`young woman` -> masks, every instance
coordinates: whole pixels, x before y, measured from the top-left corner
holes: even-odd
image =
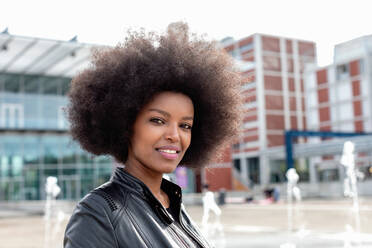
[[[164,179],[163,174],[172,172],[180,165],[196,168],[202,166],[216,155],[215,151],[225,142],[229,142],[238,129],[240,107],[239,78],[233,70],[230,57],[213,42],[208,42],[195,36],[189,37],[188,26],[183,23],[176,23],[169,26],[166,34],[158,36],[144,33],[132,33],[126,41],[116,47],[96,52],[91,66],[73,79],[69,95],[70,100],[69,115],[72,136],[86,150],[96,155],[109,154],[125,167],[117,168],[109,182],[92,191],[79,202],[66,228],[64,243],[64,248],[90,247],[118,247],[122,248],[151,247],[155,248],[180,247],[210,247],[186,212],[182,204],[182,193],[180,187]]]

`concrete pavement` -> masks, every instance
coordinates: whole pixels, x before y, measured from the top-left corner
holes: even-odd
[[[187,210],[194,220],[209,237],[211,241],[219,248],[268,247],[285,248],[294,247],[298,248],[317,247],[372,247],[372,199],[361,199],[359,214],[352,210],[352,202],[346,198],[339,200],[320,200],[304,201],[293,206],[291,212],[285,202],[271,205],[249,204],[229,204],[222,207],[222,214],[220,220],[221,228],[217,228],[217,219],[212,215],[207,229],[201,225],[202,206],[186,206]],[[11,209],[0,208],[0,241],[0,248],[39,248],[44,246],[45,223],[42,216],[29,213],[22,215],[15,214],[7,216],[5,211],[11,214]],[[62,246],[63,231],[70,215],[66,214],[60,222],[54,221],[53,230],[49,230],[56,248]]]

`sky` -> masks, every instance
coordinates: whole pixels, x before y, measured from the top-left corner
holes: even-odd
[[[261,33],[313,41],[317,44],[318,66],[324,66],[333,62],[333,48],[337,44],[366,35],[372,34],[372,14],[369,0],[236,0],[223,1],[219,0],[124,0],[1,0],[0,15],[0,32],[7,28],[10,34],[62,40],[68,40],[77,35],[79,42],[107,45],[114,45],[124,40],[127,30],[143,28],[148,31],[163,32],[169,23],[177,21],[184,21],[188,23],[192,32],[204,34],[210,39],[221,39],[229,35],[237,40],[255,33]]]

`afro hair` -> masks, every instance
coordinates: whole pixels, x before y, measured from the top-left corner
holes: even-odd
[[[196,168],[205,165],[216,153],[217,149],[226,143],[230,142],[239,129],[241,108],[240,79],[239,75],[234,69],[232,60],[228,54],[219,47],[217,42],[209,41],[190,33],[187,24],[179,22],[168,25],[167,33],[160,35],[146,32],[142,30],[138,32],[130,32],[125,41],[114,47],[94,51],[90,66],[73,78],[68,96],[70,101],[68,108],[68,117],[71,125],[70,130],[72,137],[87,151],[96,155],[110,154],[120,163],[126,163],[133,125],[139,112],[144,105],[150,101],[155,94],[165,91],[171,91],[185,94],[192,100],[195,112],[191,143],[180,164]]]

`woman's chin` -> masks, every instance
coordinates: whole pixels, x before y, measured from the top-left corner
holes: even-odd
[[[178,165],[179,164],[167,164],[163,166],[161,170],[163,174],[167,174],[172,173],[174,172]]]
[[[173,167],[166,168],[163,170],[163,174],[166,174],[173,173],[177,167],[177,166]]]

